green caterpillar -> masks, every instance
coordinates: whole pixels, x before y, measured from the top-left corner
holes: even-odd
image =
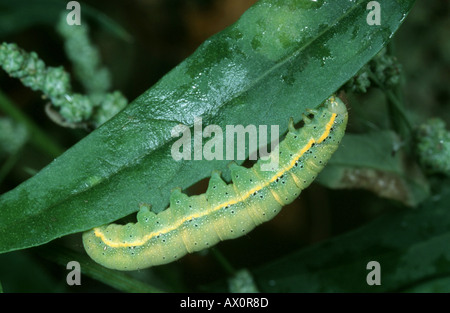
[[[270,162],[270,159],[259,159],[251,169],[234,164],[230,165],[232,184],[224,183],[218,171],[213,171],[206,193],[189,197],[178,188],[171,193],[169,208],[157,214],[153,213],[145,206],[137,213],[137,222],[124,225],[112,224],[95,228],[83,234],[84,247],[91,258],[105,267],[120,270],[135,270],[168,263],[180,258],[186,254],[211,247],[220,241],[239,237],[249,232],[256,226],[273,218],[283,207],[296,199],[302,190],[309,186],[337,148],[345,132],[348,116],[345,105],[339,98],[332,96],[318,110],[308,110],[314,117],[304,117],[305,125],[296,131],[291,118],[286,138],[279,144],[279,164],[278,169],[262,171],[261,166]]]

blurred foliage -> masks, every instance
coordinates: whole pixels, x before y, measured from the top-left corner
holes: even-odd
[[[26,128],[22,124],[16,123],[10,118],[0,117],[0,157],[4,157],[5,155],[12,154],[16,153],[25,143],[28,136]]]
[[[289,206],[269,224],[263,225],[244,238],[222,243],[219,248],[235,268],[248,268],[238,284],[264,291],[373,291],[448,292],[450,284],[448,279],[447,220],[448,197],[445,193],[450,183],[440,176],[429,177],[429,167],[448,174],[448,133],[444,126],[450,122],[450,42],[448,38],[450,3],[446,1],[418,1],[389,46],[348,83],[345,96],[350,107],[351,121],[348,131],[366,140],[371,133],[373,151],[395,155],[392,163],[371,164],[370,171],[362,170],[364,181],[384,179],[402,183],[406,198],[400,192],[382,199],[385,188],[360,189],[362,180],[351,181],[347,178],[361,174],[361,169],[330,162],[329,171],[341,170],[340,183],[330,181],[334,174],[322,177],[324,185],[336,188],[349,188],[349,180],[352,190],[329,190],[320,185],[310,186],[295,203]],[[186,0],[130,1],[124,11],[121,2],[102,1],[84,1],[89,7],[86,17],[90,27],[91,40],[97,45],[103,63],[110,73],[110,89],[121,91],[128,100],[136,98],[195,50],[201,42],[235,21],[254,1]],[[56,31],[62,0],[14,1],[0,0],[0,42],[14,42],[27,51],[34,51],[50,66],[62,66],[74,77],[93,74],[80,74],[64,47],[64,41]],[[51,255],[51,245],[43,249],[33,249],[0,255],[0,280],[5,292],[48,292],[113,291],[102,278],[85,278],[81,287],[70,287],[65,284],[66,267],[61,266],[71,252],[64,251],[58,256]],[[154,283],[162,290],[188,291],[209,290],[229,290],[227,283],[237,285],[210,252],[188,255],[180,261],[157,269],[135,273],[133,279]],[[59,146],[69,148],[87,134],[87,130],[61,128],[50,121],[42,107],[41,95],[25,88],[0,70],[0,86],[18,108]],[[20,158],[16,158],[0,186],[0,194],[12,189],[49,163],[56,155],[38,150],[30,143],[22,141]],[[383,287],[374,290],[356,280],[358,276],[365,281],[364,253],[382,261],[393,280],[382,280]],[[418,146],[410,145],[413,135],[409,126],[425,135]],[[85,92],[82,79],[73,82],[74,92]],[[76,240],[70,236],[59,240],[80,249]],[[400,246],[380,246],[379,237],[384,243],[397,239]],[[195,193],[203,192],[205,186],[204,181],[191,189]],[[350,277],[346,274],[356,267],[361,271]],[[402,111],[395,106],[394,101],[402,103],[406,109]],[[406,208],[403,203],[417,205],[417,209]],[[441,118],[431,124],[426,121],[435,117]],[[417,185],[426,195],[414,192]],[[418,184],[411,188],[411,176]],[[420,173],[419,164],[424,167],[424,176]],[[273,261],[261,265],[260,259]],[[344,149],[340,158],[345,161]],[[417,153],[417,147],[426,154]],[[91,273],[97,273],[94,264]],[[308,290],[301,287],[316,286]],[[6,156],[7,147],[2,152]]]
[[[245,269],[241,269],[228,279],[228,290],[233,293],[258,293],[259,291],[250,272],[249,271]]]
[[[444,121],[438,118],[433,118],[420,125],[417,130],[416,138],[417,142],[417,151],[420,162],[427,172],[432,173],[441,173],[446,175],[450,175],[450,132],[446,129],[446,125]]]
[[[342,147],[333,155],[326,168],[319,174],[318,182],[328,187],[333,188],[366,189],[380,196],[401,202],[406,206],[415,207],[430,196],[428,181],[422,173],[418,165],[411,160],[402,149],[395,150],[402,143],[397,134],[391,131],[372,131],[364,134],[346,134],[342,142]]]
[[[349,92],[365,93],[372,84],[371,79],[372,75],[376,81],[390,88],[397,86],[400,82],[401,74],[401,64],[399,64],[395,56],[387,54],[386,48],[384,48],[353,77],[346,84],[345,89]]]
[[[88,41],[87,26],[81,25],[75,28],[76,31],[68,31],[66,27],[69,27],[65,21],[65,15],[57,26],[65,41],[66,53],[73,63],[75,72],[80,82],[82,82],[88,94],[84,95],[72,92],[70,75],[61,67],[47,67],[35,52],[28,53],[13,43],[0,43],[0,66],[12,77],[20,79],[23,84],[33,90],[43,92],[43,98],[51,100],[46,107],[48,115],[61,126],[74,128],[81,124],[88,124],[95,128],[103,124],[126,106],[128,102],[119,91],[107,93],[110,86],[109,71],[99,65],[98,50]],[[58,108],[58,113],[53,113],[51,106]]]

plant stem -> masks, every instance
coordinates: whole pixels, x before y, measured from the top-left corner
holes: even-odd
[[[49,137],[30,119],[14,106],[14,105],[2,91],[0,91],[0,111],[2,111],[18,122],[22,124],[27,128],[30,138],[30,142],[35,146],[46,154],[53,158],[54,158],[60,155],[64,152],[64,149],[57,144],[53,139]]]
[[[393,124],[395,129],[401,134],[403,138],[409,138],[412,131],[412,127],[406,113],[402,102],[398,99],[396,95],[392,90],[388,89],[381,83],[373,72],[369,70],[368,74],[370,78],[379,88],[383,90],[384,93],[387,98],[390,105],[391,116],[391,120]],[[402,122],[398,122],[395,116],[399,116]]]
[[[225,270],[228,274],[233,275],[234,275],[236,271],[229,262],[218,249],[213,247],[211,250],[212,253],[220,264]]]

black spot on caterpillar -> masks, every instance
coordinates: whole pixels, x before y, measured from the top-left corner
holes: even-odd
[[[152,213],[146,205],[137,213],[137,222],[124,225],[112,224],[95,228],[83,234],[83,244],[89,256],[98,263],[109,268],[121,270],[135,270],[171,262],[189,253],[209,248],[220,241],[239,237],[249,232],[256,226],[273,218],[283,206],[290,203],[297,198],[302,190],[309,186],[337,148],[345,132],[348,116],[345,104],[338,98],[332,96],[318,110],[308,110],[314,117],[304,117],[305,125],[296,131],[291,118],[285,139],[279,143],[279,168],[272,170],[261,170],[261,166],[270,162],[270,159],[260,159],[250,169],[234,164],[230,165],[232,184],[225,183],[217,171],[213,171],[206,193],[189,197],[176,188],[171,195],[169,208],[158,214]]]

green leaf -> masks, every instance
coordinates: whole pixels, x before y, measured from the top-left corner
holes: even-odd
[[[407,158],[401,147],[401,141],[393,131],[379,131],[365,134],[347,134],[336,152],[329,161],[327,166],[320,174],[317,181],[325,186],[338,189],[343,188],[357,188],[370,190],[379,196],[399,201],[410,206],[415,206],[427,198],[430,194],[428,184],[417,165]]]
[[[400,210],[384,216],[356,230],[324,242],[296,252],[283,258],[252,271],[258,286],[262,292],[386,292],[416,290],[426,290],[424,285],[421,289],[417,285],[428,280],[447,277],[450,273],[450,251],[447,246],[450,239],[450,217],[448,206],[450,196],[448,192],[437,200],[430,199],[416,210]],[[380,263],[381,285],[368,285],[366,281],[367,276],[373,268],[366,269],[367,265],[371,260]],[[448,290],[448,278],[444,281],[440,281],[439,286]],[[426,287],[430,289],[432,285]]]
[[[225,172],[228,160],[175,162],[170,152],[175,139],[171,137],[171,129],[181,123],[193,128],[194,117],[203,117],[203,125],[216,124],[224,129],[226,125],[280,125],[280,133],[286,132],[289,116],[298,122],[305,109],[316,107],[350,78],[388,42],[413,5],[414,0],[379,0],[383,21],[380,26],[367,25],[367,1],[320,1],[292,0],[288,1],[264,0],[254,5],[233,25],[204,42],[190,57],[176,67],[114,118],[82,140],[32,178],[0,197],[0,253],[40,245],[60,236],[81,231],[116,220],[138,210],[140,202],[151,203],[156,213],[163,210],[168,203],[170,190],[175,187],[186,188],[209,175],[214,168]]]

